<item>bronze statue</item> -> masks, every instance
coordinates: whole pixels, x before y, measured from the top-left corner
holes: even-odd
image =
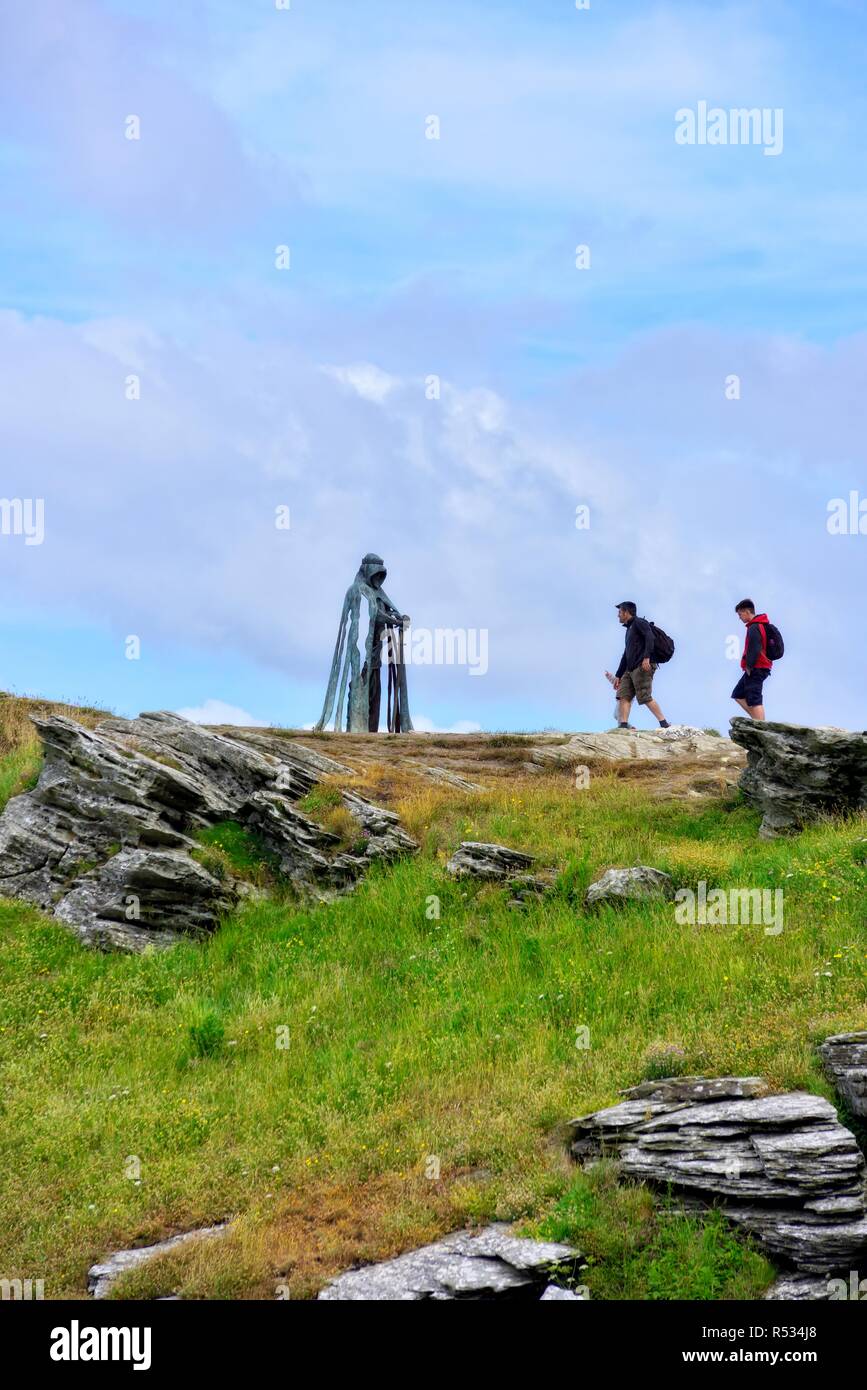
[[[345,596],[327,691],[321,717],[315,727],[320,732],[329,721],[336,704],[334,729],[340,733],[344,699],[347,699],[346,727],[349,732],[378,732],[380,719],[382,648],[386,645],[388,666],[388,730],[392,733],[413,731],[409,711],[404,653],[404,631],[410,617],[400,614],[381,587],[387,573],[382,557],[371,553],[364,557],[354,581]],[[366,600],[368,621],[364,639],[363,662],[359,647],[362,599]]]

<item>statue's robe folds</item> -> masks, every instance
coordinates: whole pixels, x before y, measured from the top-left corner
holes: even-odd
[[[341,732],[344,704],[346,699],[346,727],[349,732],[377,732],[379,727],[381,696],[381,673],[383,638],[387,634],[388,660],[388,727],[390,732],[411,731],[406,672],[403,656],[404,619],[380,586],[387,573],[380,556],[368,555],[364,559],[354,581],[345,596],[322,715],[315,727],[320,732],[329,721],[336,706],[334,730]],[[359,647],[360,632],[364,638],[363,654]]]

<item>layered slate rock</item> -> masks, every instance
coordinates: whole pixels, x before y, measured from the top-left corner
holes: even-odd
[[[446,865],[447,872],[456,879],[500,884],[508,887],[513,895],[507,905],[511,909],[525,911],[533,901],[540,899],[552,887],[553,875],[539,877],[526,871],[536,862],[533,856],[500,845],[475,842],[463,842]]]
[[[276,733],[253,728],[229,726],[220,726],[214,730],[227,735],[237,742],[247,743],[277,757],[280,762],[317,772],[324,776],[334,776],[350,779],[357,775],[355,769],[329,756],[317,748],[300,743],[295,739]]]
[[[431,780],[443,784],[454,787],[458,789],[475,793],[483,793],[487,790],[483,785],[472,781],[449,769],[438,766],[424,766],[419,770]]]
[[[397,814],[370,802],[350,791],[343,791],[342,796],[343,803],[358,824],[365,843],[363,854],[367,860],[381,859],[390,860],[415,851],[417,847],[416,842],[402,829]]]
[[[583,1260],[577,1251],[569,1246],[520,1238],[512,1235],[508,1226],[496,1224],[477,1234],[461,1232],[383,1263],[349,1271],[336,1278],[318,1296],[321,1301],[423,1301],[520,1299],[540,1301],[563,1295],[550,1293],[552,1270],[558,1269],[573,1277]]]
[[[829,1036],[818,1050],[827,1074],[834,1084],[849,1113],[862,1119],[867,1119],[867,1031]]]
[[[645,1083],[624,1093],[624,1102],[571,1122],[571,1152],[576,1161],[588,1161],[607,1154],[618,1159],[624,1176],[683,1192],[708,1204],[720,1204],[732,1221],[757,1237],[769,1252],[807,1273],[856,1268],[867,1259],[867,1197],[864,1160],[853,1135],[839,1123],[833,1106],[825,1099],[803,1093],[771,1095],[761,1078],[679,1078]]]
[[[611,868],[586,889],[585,900],[588,907],[605,903],[614,904],[637,900],[663,900],[674,898],[673,882],[669,875],[649,866],[637,866],[630,868]]]
[[[477,842],[462,842],[447,863],[447,872],[453,877],[459,879],[474,879],[492,882],[505,882],[519,875],[525,875],[534,862],[533,856],[500,845]]]
[[[203,869],[185,849],[129,848],[109,858],[101,868],[76,876],[70,888],[54,905],[54,916],[76,930],[83,942],[103,950],[141,951],[151,944],[170,946],[186,936],[206,936],[237,902],[235,890]]]
[[[61,715],[33,720],[44,746],[45,760],[36,788],[10,800],[0,820],[0,895],[23,898],[75,929],[84,942],[106,949],[139,950],[209,933],[235,904],[244,887],[230,878],[217,878],[193,858],[200,830],[232,819],[257,834],[284,878],[314,899],[349,890],[374,860],[391,860],[418,848],[392,814],[347,791],[341,794],[358,827],[358,842],[350,849],[300,811],[295,803],[315,786],[330,760],[293,742],[240,739],[196,725],[173,714],[155,712],[134,720],[106,719],[92,731]]]
[[[789,1273],[779,1277],[764,1295],[765,1301],[813,1301],[832,1300],[838,1295],[834,1283],[827,1274],[819,1275]]]
[[[769,838],[800,829],[823,814],[867,809],[867,733],[855,733],[833,728],[814,728],[784,723],[755,721],[738,717],[731,721],[731,739],[746,749],[748,762],[739,782],[745,797],[763,812],[760,836]]]

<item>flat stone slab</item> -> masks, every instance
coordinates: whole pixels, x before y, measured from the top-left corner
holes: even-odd
[[[119,1251],[109,1256],[106,1260],[91,1267],[87,1274],[87,1288],[93,1299],[103,1299],[107,1297],[117,1279],[129,1270],[180,1246],[194,1241],[211,1239],[223,1235],[228,1230],[228,1225],[219,1225],[177,1235],[156,1244],[127,1251]]]
[[[646,762],[693,760],[721,766],[744,764],[744,753],[728,739],[709,734],[691,726],[673,726],[667,730],[614,730],[597,733],[572,733],[565,742],[543,743],[533,747],[530,754],[533,763],[542,766],[572,766],[600,761],[619,762],[627,761]]]
[[[436,766],[424,766],[419,770],[432,781],[452,786],[458,789],[481,794],[487,790],[483,785],[472,781],[449,769]]]
[[[520,1298],[540,1301],[549,1288],[552,1268],[564,1264],[576,1269],[582,1257],[570,1246],[515,1237],[506,1225],[495,1224],[477,1234],[460,1231],[430,1245],[380,1264],[348,1271],[331,1282],[318,1296],[323,1301],[403,1301]]]
[[[753,1099],[771,1094],[766,1079],[759,1077],[733,1077],[706,1078],[690,1076],[646,1081],[620,1092],[626,1099],[647,1099],[680,1103],[702,1103],[713,1100],[740,1099]]]

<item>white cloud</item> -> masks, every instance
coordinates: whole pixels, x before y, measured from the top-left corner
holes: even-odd
[[[210,725],[226,724],[241,727],[267,727],[266,721],[261,720],[241,708],[216,699],[206,699],[201,706],[184,708],[175,711],[178,715],[194,723]]]
[[[471,721],[459,721],[447,727],[438,726],[435,721],[425,715],[412,713],[412,720],[415,731],[425,733],[439,733],[466,734],[480,732],[482,728],[481,724]]]
[[[820,651],[848,649],[848,625],[835,596],[859,590],[860,546],[826,535],[826,501],[861,485],[855,470],[865,426],[860,390],[867,365],[867,340],[853,336],[832,349],[782,352],[780,341],[693,329],[646,336],[622,355],[527,401],[451,384],[441,401],[428,401],[416,380],[396,381],[376,410],[285,342],[222,334],[184,343],[125,324],[123,332],[0,311],[0,406],[5,432],[4,494],[45,499],[46,537],[41,547],[1,541],[8,602],[104,624],[115,637],[137,634],[145,651],[171,641],[202,661],[262,665],[323,694],[343,597],[365,551],[378,551],[388,566],[387,592],[419,628],[488,630],[489,671],[471,681],[464,667],[418,667],[411,672],[410,708],[460,710],[466,724],[503,723],[502,709],[541,708],[541,723],[569,720],[571,710],[609,709],[600,673],[620,655],[612,604],[627,594],[675,636],[679,653],[664,679],[669,717],[722,725],[733,680],[722,651],[734,601],[749,591],[786,630],[789,652],[774,691],[788,692],[788,717],[857,723],[857,687],[848,682],[830,696]],[[139,354],[142,400],[126,400],[119,337]],[[741,401],[727,401],[722,387],[733,363],[746,384]],[[590,506],[590,529],[575,530],[576,505]],[[274,526],[278,506],[290,508],[290,529]],[[211,710],[204,718],[238,720]]]
[[[852,651],[851,615],[840,598],[863,587],[859,540],[826,536],[826,501],[862,484],[867,339],[851,336],[829,346],[705,329],[639,333],[635,326],[697,317],[724,323],[802,323],[828,343],[852,321],[863,269],[863,196],[850,168],[863,123],[860,85],[827,102],[829,64],[804,62],[799,28],[768,22],[758,6],[657,3],[629,18],[511,5],[493,25],[487,4],[313,6],[303,24],[273,8],[223,5],[204,39],[194,8],[154,0],[146,26],[97,0],[72,6],[11,6],[0,49],[0,113],[10,131],[0,201],[10,227],[25,209],[9,296],[29,314],[0,310],[0,414],[4,427],[4,494],[45,500],[46,543],[31,548],[0,537],[6,603],[140,637],[146,654],[170,643],[208,667],[267,666],[306,691],[324,689],[343,594],[366,550],[385,555],[390,596],[422,626],[489,630],[490,672],[478,681],[459,668],[420,668],[411,673],[410,704],[491,719],[490,710],[609,708],[601,672],[618,654],[613,602],[629,593],[677,637],[678,657],[663,679],[677,717],[720,724],[731,685],[716,636],[732,629],[731,603],[748,591],[795,635],[773,694],[788,692],[792,717],[861,721],[858,680],[827,682],[828,654]],[[786,106],[795,118],[784,161],[675,146],[674,111],[696,100]],[[276,275],[272,251],[288,236],[298,253],[291,276]],[[572,257],[577,240],[593,245],[593,274],[577,275]],[[733,371],[744,379],[742,400],[725,401],[722,382]],[[425,113],[442,115],[442,140],[424,140]],[[440,399],[425,399],[425,375],[443,374]],[[142,140],[126,140],[123,119],[141,115]],[[591,506],[591,529],[575,531],[576,505]],[[124,397],[129,372],[141,376],[141,400]],[[815,294],[803,295],[804,265],[817,269]],[[198,687],[248,693],[201,674]],[[292,513],[288,530],[274,527],[278,507]]]
[[[331,377],[354,390],[363,399],[381,405],[400,383],[396,378],[369,363],[361,363],[348,366],[330,366],[322,369]]]

